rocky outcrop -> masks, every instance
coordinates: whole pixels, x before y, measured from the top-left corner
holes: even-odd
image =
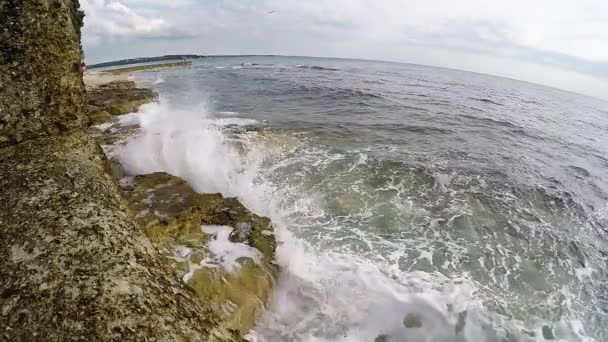
[[[129,215],[117,185],[108,173],[109,164],[97,145],[82,131],[73,134],[37,139],[0,150],[0,204],[0,308],[0,335],[7,340],[67,340],[83,338],[87,340],[143,340],[147,338],[162,340],[232,340],[232,334],[222,328],[210,305],[200,302],[174,273]]]
[[[78,9],[78,1],[62,0],[6,0],[0,2],[0,147],[8,146],[30,139],[64,133],[82,127],[86,121],[85,111],[86,107],[83,95],[84,87],[79,67],[83,57],[79,39],[82,14]]]
[[[137,88],[134,81],[114,81],[92,89],[87,92],[88,104],[88,110],[89,124],[96,125],[111,121],[115,115],[121,115],[136,112],[141,105],[157,100],[158,94],[149,89],[141,88]]]
[[[278,270],[274,264],[275,242],[272,226],[268,218],[255,215],[248,210],[235,198],[225,198],[220,194],[201,194],[194,192],[190,186],[181,179],[165,173],[154,173],[136,177],[125,185],[125,194],[134,212],[134,217],[144,228],[146,234],[163,255],[167,257],[180,277],[193,288],[198,296],[211,306],[214,311],[229,328],[236,329],[243,335],[252,328],[256,318],[267,302]],[[233,255],[235,265],[225,265],[231,257],[221,253],[237,253],[239,250],[246,255]],[[230,250],[221,250],[211,244],[222,244],[222,240]]]
[[[229,341],[238,339],[238,334],[225,327],[213,306],[200,300],[194,291],[177,278],[166,258],[160,254],[133,219],[114,179],[109,175],[111,168],[99,146],[84,132],[85,108],[84,84],[78,69],[82,56],[79,38],[82,17],[77,0],[0,0],[0,182],[0,340],[15,341],[123,340],[198,341]]]

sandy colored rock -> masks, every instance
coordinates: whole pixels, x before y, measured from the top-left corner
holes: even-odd
[[[77,0],[3,0],[0,4],[0,339],[4,341],[155,341],[229,341],[237,339],[236,333],[225,328],[212,306],[199,300],[191,289],[184,285],[133,219],[114,179],[110,176],[111,168],[101,149],[84,131],[86,116],[84,86],[79,69],[82,56],[80,37],[83,16]]]
[[[70,340],[82,337],[88,340],[142,340],[146,339],[207,341],[212,340],[230,340],[234,337],[221,327],[211,306],[198,300],[175,275],[173,271],[129,216],[116,184],[108,172],[108,162],[98,146],[83,131],[74,134],[33,140],[0,150],[0,204],[0,235],[2,239],[0,246],[0,336],[7,340]]]
[[[165,173],[160,172],[147,175],[137,176],[125,186],[125,194],[132,207],[135,219],[143,226],[147,235],[159,249],[171,262],[177,273],[193,288],[199,297],[209,304],[226,325],[244,334],[252,328],[257,317],[268,301],[278,270],[274,262],[276,244],[270,219],[253,214],[234,198],[225,198],[220,194],[201,194],[194,192],[188,184],[179,178]],[[230,241],[241,243],[254,248],[261,253],[261,260],[256,262],[250,258],[239,260],[240,267],[234,272],[218,267],[209,267],[208,257],[212,257],[207,245],[211,237],[201,229],[201,225],[231,226]]]
[[[82,127],[86,123],[85,102],[83,97],[84,85],[79,67],[83,57],[80,44],[80,26],[82,22],[82,13],[78,11],[78,1],[62,0],[6,0],[0,2],[0,147],[7,146],[26,140],[65,132]]]

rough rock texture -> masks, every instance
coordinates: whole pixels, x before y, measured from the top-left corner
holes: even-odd
[[[162,172],[134,177],[133,181],[125,185],[125,194],[131,205],[136,219],[144,228],[147,235],[163,254],[168,257],[176,271],[217,314],[230,328],[238,330],[243,334],[253,327],[256,318],[268,300],[278,271],[273,263],[276,244],[270,220],[251,213],[236,198],[225,198],[220,194],[201,194],[194,192],[188,184],[179,178]],[[228,226],[234,228],[230,235],[230,240],[255,248],[261,254],[261,258],[256,262],[250,258],[239,260],[240,267],[235,271],[230,271],[220,267],[215,267],[209,260],[214,257],[206,245],[212,237],[201,229],[201,225],[211,225]]]
[[[130,217],[119,193],[118,187],[108,173],[108,162],[98,146],[82,131],[74,134],[38,139],[0,150],[0,234],[1,238],[0,249],[0,335],[9,340],[61,340],[73,339],[100,340],[110,339],[133,340],[153,339],[164,340],[231,340],[230,333],[222,329],[210,308],[196,299],[191,291],[187,290]]]
[[[78,9],[78,1],[62,0],[1,0],[0,5],[0,147],[11,145],[25,140],[64,132],[84,126],[85,120],[85,102],[83,96],[84,86],[79,68],[82,57],[79,37],[82,17]]]
[[[131,217],[117,185],[109,174],[111,167],[97,144],[84,132],[85,112],[84,84],[78,68],[82,55],[79,42],[82,19],[77,0],[0,0],[0,341],[138,340],[187,341],[227,341],[236,339],[234,331],[224,328],[211,306],[200,301],[191,289],[185,287]]]
[[[156,100],[158,95],[150,89],[136,88],[134,81],[114,81],[100,86],[87,92],[90,124],[95,125],[111,121],[114,115],[121,115],[137,111],[141,105]]]

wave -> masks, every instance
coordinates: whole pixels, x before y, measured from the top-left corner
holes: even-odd
[[[286,90],[286,94],[292,95],[309,96],[309,99],[326,99],[330,100],[351,99],[360,99],[383,100],[383,96],[374,92],[366,91],[354,88],[353,88],[318,86],[311,86],[299,85]]]
[[[340,69],[326,67],[318,66],[312,65],[314,66],[304,65],[296,65],[297,68],[308,69],[314,70],[329,71],[339,71]]]
[[[469,99],[485,103],[487,103],[500,106],[504,106],[505,105],[486,98],[483,98],[469,97]]]
[[[403,222],[409,222],[410,230],[422,229],[419,220],[431,220],[441,201],[455,195],[454,191],[469,191],[478,187],[478,194],[486,194],[488,203],[495,203],[485,185],[473,176],[465,178],[423,167],[410,167],[403,163],[376,159],[361,151],[337,153],[299,137],[270,130],[245,130],[235,134],[229,133],[221,120],[199,105],[173,107],[164,101],[146,107],[135,116],[142,130],[117,152],[128,175],[164,171],[186,179],[195,190],[203,192],[221,192],[228,196],[238,196],[250,209],[272,218],[280,244],[277,250],[277,259],[283,270],[269,307],[250,336],[261,341],[389,341],[393,340],[460,341],[490,341],[507,335],[517,340],[539,340],[547,330],[571,341],[584,340],[572,332],[581,330],[579,322],[565,319],[549,324],[542,319],[533,324],[492,313],[483,295],[488,286],[466,273],[451,275],[435,265],[443,258],[446,266],[455,261],[445,255],[469,256],[468,247],[451,246],[445,237],[424,238],[425,234],[411,234],[400,229]],[[454,207],[453,221],[434,223],[467,227],[467,216]],[[424,202],[428,197],[428,190],[443,194],[437,203]],[[367,221],[376,222],[374,231],[366,232],[358,225]],[[511,251],[496,240],[493,248],[509,255]],[[509,204],[513,199],[507,195],[504,200],[507,209],[512,208]],[[498,266],[486,272],[501,274]],[[511,233],[516,237],[519,228],[513,225]]]

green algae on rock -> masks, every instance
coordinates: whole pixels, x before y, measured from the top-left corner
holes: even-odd
[[[111,121],[113,115],[121,115],[134,112],[142,105],[156,100],[158,96],[155,92],[149,89],[141,88],[136,88],[135,82],[131,81],[114,81],[89,90],[87,94],[88,100],[89,119],[91,124],[99,124]]]
[[[125,185],[125,195],[131,205],[135,218],[143,227],[147,235],[166,257],[170,259],[177,273],[193,288],[197,295],[212,306],[217,315],[221,317],[228,327],[239,331],[244,334],[253,327],[256,318],[267,302],[278,271],[274,258],[276,244],[269,219],[253,214],[234,198],[225,198],[219,194],[201,194],[194,192],[185,181],[166,173],[159,173],[137,176]],[[233,228],[228,238],[230,242],[253,249],[259,254],[259,258],[244,257],[237,260],[239,266],[233,271],[212,263],[214,249],[209,247],[209,240],[218,238],[205,229],[201,229],[201,225],[226,226]]]

